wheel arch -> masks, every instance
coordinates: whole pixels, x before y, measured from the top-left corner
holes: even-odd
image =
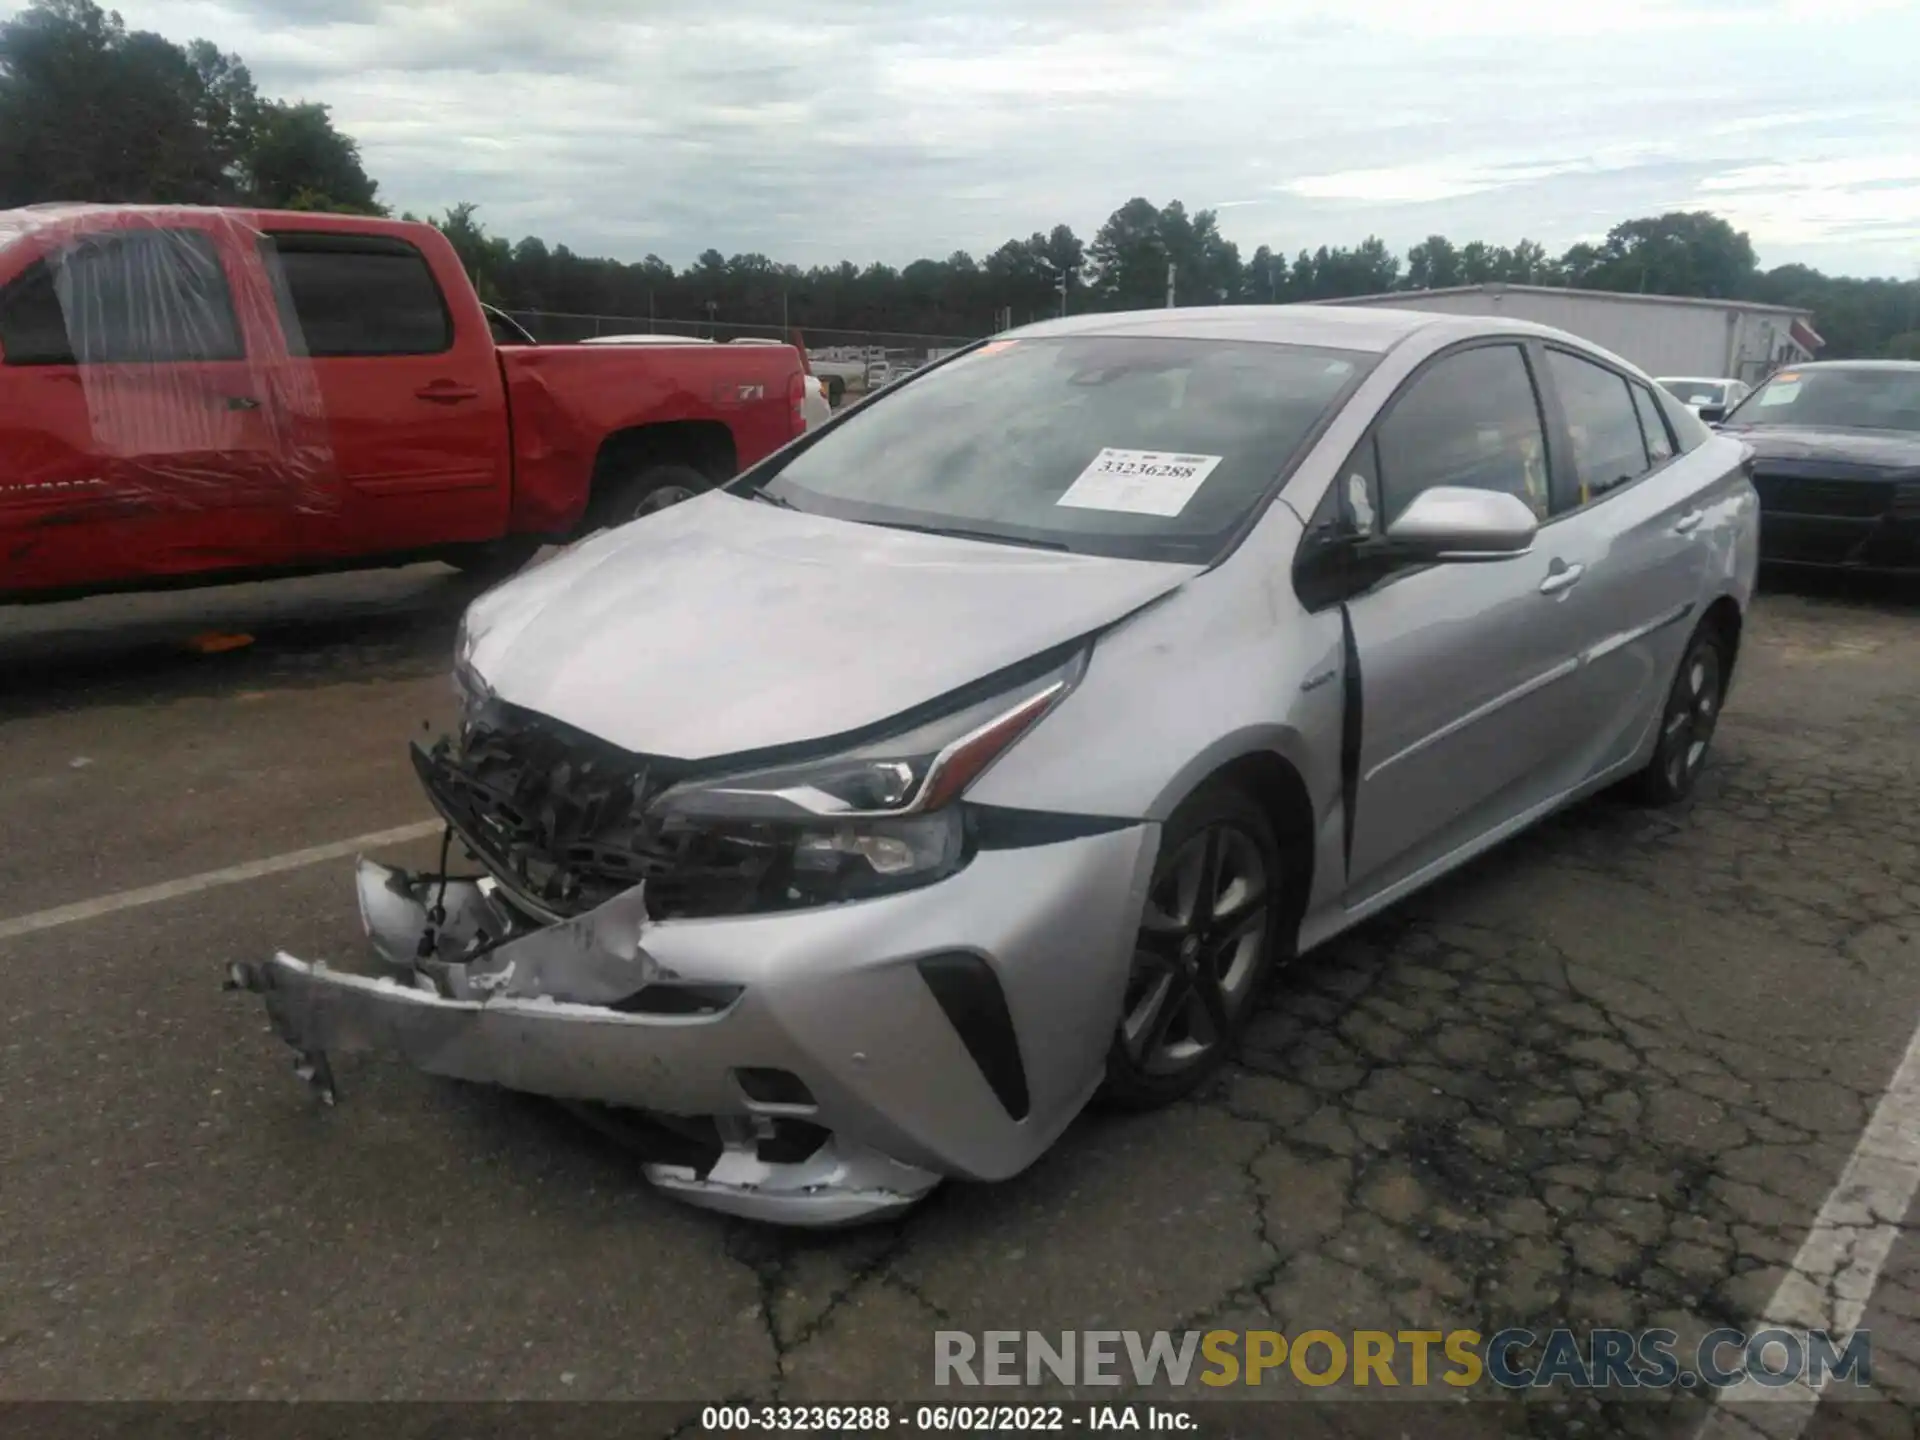
[[[1744,618],[1741,606],[1731,595],[1722,594],[1709,604],[1702,614],[1701,627],[1713,629],[1724,641],[1726,660],[1726,684],[1731,681],[1739,654]]]
[[[611,432],[602,442],[596,456],[592,482],[594,489],[647,467],[675,463],[691,465],[719,484],[737,473],[737,451],[733,434],[725,424],[716,420],[679,420],[648,424]]]
[[[1316,809],[1302,770],[1283,748],[1270,741],[1204,757],[1201,763],[1188,767],[1153,807],[1154,817],[1163,821],[1190,796],[1212,785],[1228,785],[1250,796],[1270,818],[1293,883],[1288,890],[1289,923],[1282,931],[1291,945],[1313,891],[1318,826]]]

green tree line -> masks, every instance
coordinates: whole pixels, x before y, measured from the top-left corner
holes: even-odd
[[[128,30],[120,16],[89,0],[35,0],[35,4],[0,26],[0,209],[48,201],[221,204],[385,214],[353,140],[334,129],[327,106],[261,97],[242,59],[202,39],[182,46],[154,33]]]
[[[1088,241],[1063,224],[1009,240],[981,257],[964,250],[898,268],[880,263],[797,266],[761,254],[706,251],[684,268],[651,254],[636,262],[585,256],[530,235],[516,241],[488,233],[473,204],[458,205],[432,220],[448,235],[484,297],[510,310],[746,326],[970,336],[1061,312],[1160,306],[1172,291],[1176,304],[1283,303],[1491,282],[1755,300],[1810,308],[1831,356],[1920,356],[1920,280],[1832,277],[1800,264],[1761,269],[1748,235],[1709,212],[1677,212],[1623,221],[1598,244],[1579,243],[1556,255],[1530,239],[1509,246],[1431,236],[1401,255],[1378,238],[1292,253],[1261,244],[1249,257],[1221,233],[1216,212],[1135,197],[1119,207]],[[353,140],[336,130],[325,105],[262,98],[242,60],[201,39],[184,46],[147,32],[133,32],[92,0],[37,0],[0,31],[0,208],[54,199],[215,203],[385,213]]]

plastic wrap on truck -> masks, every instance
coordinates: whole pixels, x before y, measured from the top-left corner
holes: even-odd
[[[338,510],[341,494],[321,390],[266,237],[232,213],[194,208],[49,206],[0,212],[0,362],[14,419],[0,414],[0,517],[25,530],[0,557],[0,589],[8,561],[38,526],[63,526],[160,511],[257,510],[296,515]],[[126,556],[131,573],[168,568],[163,557]]]

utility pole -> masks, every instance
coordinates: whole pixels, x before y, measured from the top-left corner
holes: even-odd
[[[1167,268],[1166,308],[1175,308],[1176,294],[1176,279],[1177,267],[1175,263],[1170,261]]]
[[[782,333],[786,334],[789,330],[788,315],[788,307],[789,297],[787,292],[783,290],[782,297]]]

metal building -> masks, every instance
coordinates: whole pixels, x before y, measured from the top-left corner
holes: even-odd
[[[1318,303],[1382,306],[1474,315],[1505,315],[1561,328],[1612,351],[1655,376],[1728,377],[1755,383],[1780,365],[1811,360],[1822,344],[1808,310],[1749,302],[1501,284],[1379,294]]]

